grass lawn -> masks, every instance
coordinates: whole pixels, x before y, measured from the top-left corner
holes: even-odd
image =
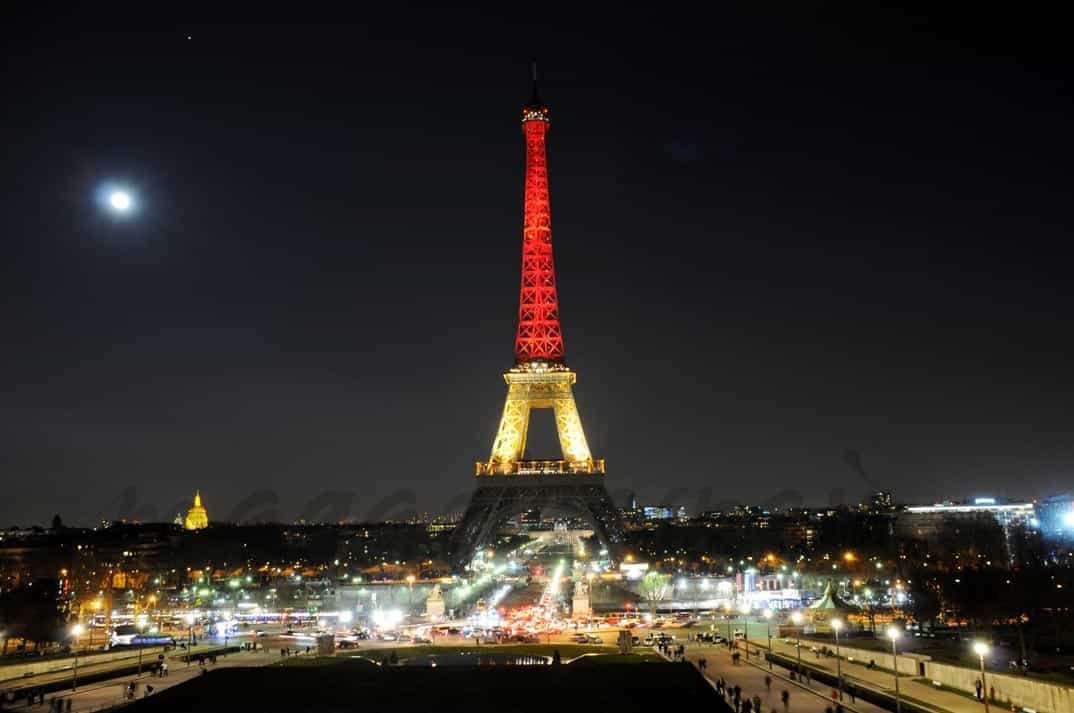
[[[285,658],[272,665],[281,667],[334,666],[348,661],[381,662],[395,652],[399,661],[431,655],[451,656],[461,654],[484,654],[552,657],[554,651],[558,649],[563,663],[569,663],[573,661],[589,663],[627,663],[660,662],[664,660],[649,649],[643,649],[633,654],[621,655],[616,647],[572,644],[510,644],[506,645],[462,646],[439,646],[425,645],[390,648],[342,651],[333,657],[294,656]]]
[[[126,713],[151,713],[155,711],[212,713],[216,711],[300,711],[314,713],[358,710],[365,711],[465,713],[547,713],[549,709],[642,711],[697,710],[730,713],[695,667],[685,663],[647,662],[640,655],[632,665],[620,665],[620,654],[613,653],[605,657],[587,657],[572,665],[406,666],[376,666],[360,659],[337,657],[294,657],[293,662],[282,666],[217,669],[125,707]],[[596,658],[606,659],[604,666]]]

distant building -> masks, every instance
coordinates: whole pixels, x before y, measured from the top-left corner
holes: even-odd
[[[897,517],[895,532],[900,539],[929,543],[934,548],[948,547],[953,552],[964,550],[993,557],[1006,556],[1008,560],[1013,556],[1016,532],[1035,531],[1039,525],[1033,503],[1021,502],[1001,502],[989,497],[966,502],[945,502],[927,506],[909,507]],[[991,540],[996,546],[986,545]],[[990,530],[995,536],[988,535]]]
[[[644,520],[649,522],[656,521],[671,521],[675,516],[675,511],[672,507],[665,505],[658,505],[656,506],[644,506],[642,509]]]
[[[1074,494],[1067,493],[1049,497],[1040,502],[1038,506],[1038,522],[1042,534],[1049,540],[1062,539],[1074,540]]]
[[[189,509],[184,520],[184,529],[189,530],[198,530],[206,528],[209,523],[206,510],[202,504],[200,495],[200,491],[196,491],[192,507]]]
[[[889,512],[895,509],[895,500],[892,491],[878,491],[870,496],[870,509],[875,512]]]

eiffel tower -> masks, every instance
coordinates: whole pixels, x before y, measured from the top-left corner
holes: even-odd
[[[546,148],[546,134],[550,126],[549,110],[538,97],[535,67],[532,99],[521,111],[526,150],[521,291],[514,366],[502,375],[509,390],[489,459],[475,464],[477,488],[460,524],[453,533],[453,558],[456,565],[466,562],[477,549],[489,544],[506,520],[532,509],[556,512],[585,520],[614,560],[618,555],[624,536],[622,523],[604,484],[605,461],[592,458],[572,391],[578,375],[566,366],[553,258]],[[530,413],[535,409],[553,409],[562,456],[561,460],[524,460]]]

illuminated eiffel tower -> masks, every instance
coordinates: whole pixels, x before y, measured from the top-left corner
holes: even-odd
[[[614,559],[623,540],[623,526],[604,484],[605,462],[592,457],[573,395],[576,374],[566,366],[553,259],[546,146],[550,110],[538,98],[535,68],[532,100],[522,109],[522,125],[526,147],[522,272],[518,328],[515,343],[515,366],[503,374],[508,387],[507,398],[489,459],[476,463],[477,489],[466,512],[454,535],[454,559],[457,565],[467,560],[477,549],[490,543],[500,527],[510,518],[533,508],[585,519]],[[562,460],[523,460],[532,409],[553,409],[562,456]]]

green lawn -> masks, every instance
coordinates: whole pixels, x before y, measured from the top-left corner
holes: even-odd
[[[552,656],[557,649],[564,664],[576,659],[580,662],[593,663],[623,663],[656,662],[664,660],[647,648],[633,654],[621,655],[616,647],[574,644],[508,644],[506,645],[454,646],[420,645],[394,648],[362,649],[339,651],[336,656],[323,657],[307,656],[293,656],[281,659],[274,666],[331,666],[349,661],[380,662],[390,657],[394,650],[399,662],[409,658],[431,655],[478,654]]]
[[[645,711],[680,710],[732,713],[692,665],[681,663],[645,663],[646,656],[628,657],[634,665],[613,665],[623,659],[617,652],[602,656],[588,656],[571,665],[407,666],[378,666],[350,657],[293,657],[283,666],[221,668],[132,703],[124,710],[134,713],[164,712],[173,713],[234,713],[238,711],[296,711],[334,713],[346,710],[399,713],[545,713],[551,709]],[[535,647],[527,653],[537,653],[548,647]],[[597,659],[605,659],[610,665],[601,665]]]

